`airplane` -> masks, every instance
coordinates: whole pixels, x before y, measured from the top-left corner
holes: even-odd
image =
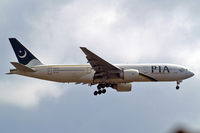
[[[15,38],[9,38],[12,47],[19,62],[10,62],[16,69],[10,69],[10,72],[6,74],[16,74],[30,77],[44,80],[67,83],[86,84],[90,86],[97,85],[97,90],[94,91],[94,95],[103,94],[107,92],[105,88],[110,87],[120,92],[126,92],[131,91],[132,87],[132,82],[166,82],[175,81],[177,85],[176,84],[176,89],[179,90],[179,84],[185,79],[192,77],[194,73],[190,71],[185,67],[180,65],[170,64],[122,64],[114,65],[108,62],[89,50],[85,47],[80,47],[80,48],[86,56],[86,58],[89,64],[83,65],[45,65],[39,60],[26,48]]]

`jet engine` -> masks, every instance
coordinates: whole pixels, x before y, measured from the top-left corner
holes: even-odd
[[[124,81],[125,82],[132,82],[138,79],[139,77],[139,71],[135,69],[126,69],[128,70],[124,70],[120,75],[120,76]]]
[[[117,91],[124,92],[131,91],[132,85],[131,83],[121,83],[113,85],[113,88],[117,90]]]

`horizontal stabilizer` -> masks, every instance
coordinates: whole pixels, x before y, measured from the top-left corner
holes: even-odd
[[[30,72],[34,72],[36,71],[22,64],[15,62],[10,62],[16,69],[20,71]]]
[[[9,72],[10,73],[4,73],[7,75],[13,74]]]

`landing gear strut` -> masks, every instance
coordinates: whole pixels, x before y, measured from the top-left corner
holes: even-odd
[[[177,84],[176,89],[178,90],[180,87],[179,86],[182,81],[177,81]]]
[[[97,87],[98,90],[93,92],[95,93],[94,94],[95,96],[99,94],[100,95],[101,94],[105,94],[106,93],[106,89],[103,89],[109,85],[103,84],[99,84]]]

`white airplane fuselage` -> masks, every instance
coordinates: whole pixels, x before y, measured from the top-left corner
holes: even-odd
[[[100,83],[101,81],[97,79],[93,79],[95,72],[90,65],[38,65],[31,68],[36,71],[34,72],[27,72],[19,71],[16,69],[11,71],[12,74],[17,74],[40,79],[58,82],[71,83],[71,82],[80,83],[86,83],[93,84]],[[134,69],[139,71],[139,75],[134,80],[129,82],[140,82],[161,81],[181,81],[188,78],[193,76],[194,74],[186,68],[182,66],[170,64],[136,64],[132,65],[114,65],[124,70]],[[112,78],[105,81],[107,83],[123,83],[128,82],[121,78]]]
[[[45,65],[38,59],[26,48],[15,38],[9,38],[12,47],[19,62],[10,62],[16,69],[11,69],[8,74],[17,74],[30,77],[46,80],[58,82],[69,83],[80,83],[92,85],[97,84],[97,91],[94,91],[94,95],[102,94],[106,93],[106,88],[110,87],[119,91],[131,91],[132,86],[131,82],[141,82],[172,81],[176,81],[177,83],[176,89],[179,89],[179,85],[182,80],[192,77],[194,74],[185,67],[179,65],[167,64],[136,64],[128,65],[126,64],[114,65],[108,62],[85,47],[79,47],[84,53],[88,62],[91,65]]]

